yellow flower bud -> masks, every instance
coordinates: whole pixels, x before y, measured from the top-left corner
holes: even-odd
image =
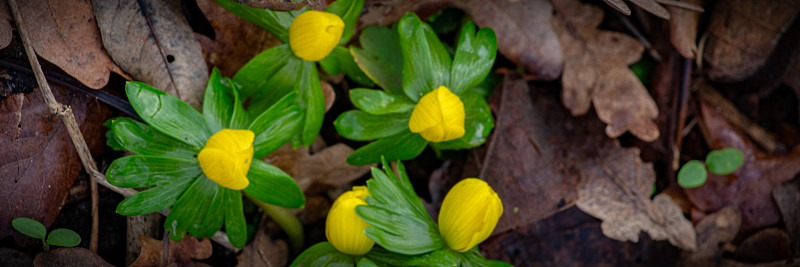
[[[313,11],[307,11],[297,16],[292,22],[289,29],[289,40],[290,46],[295,55],[306,61],[318,61],[326,57],[338,44],[341,38],[345,25],[342,19],[331,12]]]
[[[355,212],[355,208],[360,205],[367,205],[364,198],[370,195],[366,186],[354,186],[353,190],[346,192],[337,198],[333,204],[328,214],[326,221],[326,236],[329,242],[340,252],[352,255],[362,255],[370,251],[375,242],[364,233],[365,227],[371,226],[361,219]]]
[[[448,141],[460,138],[465,134],[465,115],[464,106],[460,98],[444,86],[439,86],[437,89],[424,95],[417,104],[412,113],[409,123],[410,132],[421,133],[422,137],[431,142],[441,142]]]
[[[442,205],[439,217],[439,230],[449,248],[458,252],[465,252],[485,240],[491,234],[503,212],[502,202],[498,196],[486,182],[473,178],[467,178],[455,185],[446,196]]]
[[[254,151],[253,144],[255,134],[249,130],[223,129],[211,136],[197,157],[202,170],[209,179],[224,187],[235,190],[241,190],[246,188],[250,184],[247,176],[252,160]]]

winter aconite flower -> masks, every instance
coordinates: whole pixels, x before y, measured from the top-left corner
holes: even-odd
[[[293,20],[289,29],[289,43],[291,48],[295,55],[306,61],[318,61],[328,56],[333,49],[337,46],[341,38],[345,25],[341,18],[334,14],[328,12],[312,10],[302,13]]]
[[[381,90],[358,88],[349,91],[350,100],[357,109],[344,112],[334,122],[337,132],[345,138],[358,141],[373,141],[350,154],[347,159],[348,164],[359,165],[379,162],[383,156],[388,161],[413,159],[429,146],[435,151],[469,149],[483,144],[494,126],[494,120],[486,100],[492,79],[487,79],[496,57],[496,36],[491,28],[476,29],[474,23],[466,23],[462,28],[452,57],[430,26],[413,14],[408,14],[400,20],[395,28],[379,27],[368,27],[360,34],[359,41],[361,48],[351,47],[350,51],[358,65],[376,84],[380,85]]]
[[[249,130],[222,129],[210,137],[205,146],[200,152],[197,157],[202,170],[209,179],[224,187],[235,190],[241,190],[245,188],[249,185],[249,181],[246,177],[252,161],[254,148],[252,144],[255,136],[253,132]]]
[[[458,96],[454,94],[447,88],[443,86],[439,86],[438,88],[422,97],[412,112],[409,123],[409,128],[412,133],[420,133],[422,137],[431,142],[441,142],[448,141],[460,138],[464,135],[464,120],[465,116],[463,103]]]
[[[132,105],[144,123],[127,118],[112,119],[108,127],[112,137],[108,141],[112,147],[120,148],[137,154],[116,159],[109,167],[105,175],[111,184],[121,187],[146,189],[122,201],[116,209],[119,214],[130,216],[152,213],[172,208],[164,224],[172,240],[180,240],[186,234],[197,237],[210,237],[223,226],[232,244],[241,249],[247,240],[247,229],[243,213],[242,192],[262,202],[290,208],[301,208],[305,201],[302,192],[292,178],[278,168],[259,160],[288,141],[298,129],[302,118],[300,108],[294,104],[297,93],[291,93],[273,104],[264,112],[251,116],[243,110],[239,86],[229,79],[221,77],[218,70],[214,69],[205,93],[202,114],[181,100],[143,83],[131,82],[126,83],[126,93]]]
[[[449,248],[458,252],[465,252],[485,240],[491,234],[503,212],[503,207],[499,197],[486,182],[473,178],[467,178],[455,185],[446,196],[442,205],[439,217],[439,230]]]
[[[333,204],[327,217],[326,224],[326,236],[329,242],[338,250],[343,253],[353,255],[362,255],[368,252],[373,246],[375,242],[364,234],[364,229],[369,225],[358,216],[355,211],[355,207],[362,205],[367,205],[364,198],[370,195],[366,186],[354,186],[353,190],[343,193]]]

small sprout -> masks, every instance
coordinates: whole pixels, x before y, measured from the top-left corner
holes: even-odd
[[[355,212],[355,208],[360,205],[368,205],[365,201],[365,196],[371,196],[366,186],[354,186],[353,190],[346,192],[337,198],[331,208],[326,220],[326,236],[329,242],[338,250],[343,253],[351,255],[362,255],[368,252],[374,246],[375,242],[364,233],[365,227],[371,226],[361,219]]]
[[[409,122],[409,128],[412,133],[420,133],[422,137],[431,142],[445,142],[463,137],[465,132],[464,124],[465,120],[465,114],[463,102],[445,86],[439,86],[438,88],[423,96],[412,112]]]
[[[683,165],[679,171],[677,177],[678,183],[681,187],[686,188],[694,188],[698,187],[702,185],[706,182],[707,176],[705,165],[701,162],[697,160],[692,160]]]
[[[715,174],[720,175],[727,175],[732,173],[738,169],[744,162],[744,158],[743,154],[740,150],[733,148],[726,148],[721,150],[714,150],[708,154],[705,161],[709,171]]]
[[[503,212],[502,202],[498,196],[486,182],[473,178],[467,178],[455,185],[448,193],[443,202],[439,219],[439,230],[448,247],[456,252],[464,252],[474,247],[490,236]]]
[[[45,240],[46,232],[45,227],[37,221],[27,218],[19,217],[12,220],[12,226],[18,231],[30,237],[42,240],[44,251],[49,251],[49,245],[52,245],[66,247],[73,247],[78,245],[81,241],[80,236],[72,230],[61,228],[51,231]]]

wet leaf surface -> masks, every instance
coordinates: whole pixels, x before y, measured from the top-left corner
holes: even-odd
[[[593,105],[600,119],[608,125],[605,131],[609,137],[615,138],[628,131],[643,141],[653,141],[659,137],[659,130],[654,121],[659,113],[654,101],[644,86],[627,66],[640,60],[644,47],[636,40],[626,34],[596,29],[603,19],[602,9],[574,0],[568,1],[553,1],[555,12],[552,22],[564,54],[564,69],[562,77],[563,90],[562,95],[563,102],[573,115],[585,115]]]
[[[193,237],[186,237],[182,240],[178,242],[170,240],[166,246],[162,240],[158,240],[147,236],[140,236],[139,239],[142,247],[140,255],[131,266],[158,266],[162,267],[167,266],[210,266],[202,263],[194,261],[206,259],[212,255],[212,246],[210,240],[206,239],[199,241]],[[165,246],[168,247],[168,252],[164,253]],[[164,259],[165,254],[167,258]]]
[[[49,226],[58,214],[70,188],[74,183],[76,177],[83,167],[60,117],[51,115],[38,90],[28,94],[16,94],[4,99],[0,103],[0,152],[0,192],[0,239],[13,233],[17,241],[28,245],[33,240],[16,233],[11,227],[11,219],[18,217],[27,217]],[[96,100],[88,97],[82,93],[76,93],[59,86],[51,86],[56,100],[71,107],[83,134],[93,152],[98,153],[104,144],[103,138],[105,130],[101,123],[109,116],[109,111]]]
[[[208,69],[203,59],[202,48],[182,12],[179,1],[161,1],[153,0],[131,1],[115,1],[92,1],[95,14],[105,48],[116,63],[136,80],[146,83],[179,98],[194,107],[199,109],[208,77]]]

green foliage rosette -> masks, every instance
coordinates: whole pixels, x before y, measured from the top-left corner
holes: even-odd
[[[346,138],[359,141],[378,140],[358,149],[348,157],[347,162],[356,165],[379,162],[382,156],[391,161],[412,159],[419,155],[429,143],[435,150],[456,149],[467,149],[483,144],[495,124],[483,90],[477,89],[488,76],[496,57],[496,36],[491,28],[477,29],[470,21],[461,28],[453,58],[429,25],[423,22],[415,14],[408,14],[400,20],[395,29],[383,27],[367,27],[359,37],[361,48],[351,47],[351,51],[358,65],[382,90],[358,88],[350,91],[350,100],[359,109],[345,112],[338,117],[334,124],[338,132]],[[436,113],[426,122],[420,123],[423,127],[442,128],[446,136],[455,131],[456,139],[425,137],[426,132],[418,133],[409,124],[415,122],[414,112],[424,115]],[[446,122],[451,115],[457,117],[451,125],[430,125],[443,117]],[[450,112],[441,105],[464,106],[459,110]],[[442,96],[438,99],[425,99],[434,93]]]
[[[364,4],[364,0],[339,0],[329,5],[325,10],[325,16],[308,16],[307,23],[295,29],[293,34],[300,37],[290,43],[290,30],[296,18],[307,13],[323,14],[319,11],[313,11],[306,7],[296,11],[274,11],[250,7],[228,0],[216,0],[220,5],[232,13],[265,29],[277,37],[283,44],[271,48],[261,53],[252,59],[235,74],[233,80],[242,85],[241,98],[246,99],[251,98],[246,112],[252,115],[259,114],[289,93],[298,92],[297,102],[304,114],[304,118],[298,135],[291,140],[294,145],[304,144],[308,146],[312,143],[320,131],[324,115],[324,101],[316,65],[317,60],[326,72],[333,75],[343,72],[353,80],[367,86],[373,85],[372,81],[358,68],[348,50],[340,45],[347,43],[355,32],[355,24]],[[308,61],[293,53],[295,49],[321,39],[335,43],[331,50],[324,49],[323,54],[328,53],[323,59]],[[338,17],[343,25],[340,36],[328,36],[323,32],[312,32],[315,30],[338,27],[338,25],[325,25],[330,16]]]
[[[301,109],[296,103],[297,93],[289,93],[256,116],[249,116],[242,106],[241,88],[231,79],[221,77],[218,70],[214,69],[206,89],[202,114],[180,100],[146,84],[135,82],[128,82],[125,87],[127,96],[135,110],[145,123],[126,118],[115,118],[110,121],[109,133],[114,138],[107,140],[112,147],[120,147],[137,155],[119,158],[111,164],[106,173],[109,183],[121,187],[146,189],[122,201],[117,208],[117,213],[128,216],[147,214],[171,208],[164,225],[171,239],[180,241],[186,233],[196,237],[210,237],[224,225],[229,239],[234,246],[242,248],[248,238],[242,203],[242,192],[257,200],[287,208],[301,208],[305,202],[302,191],[291,177],[276,167],[258,160],[290,140],[300,126],[302,115]],[[208,149],[213,143],[210,138],[225,142],[239,142],[247,153],[229,154],[239,156],[242,161],[232,164],[226,151]],[[250,140],[243,141],[224,138],[221,133],[226,132],[246,133]],[[239,173],[238,181],[245,180],[245,186],[229,186],[225,179]],[[203,153],[211,154],[210,159],[203,162]]]

